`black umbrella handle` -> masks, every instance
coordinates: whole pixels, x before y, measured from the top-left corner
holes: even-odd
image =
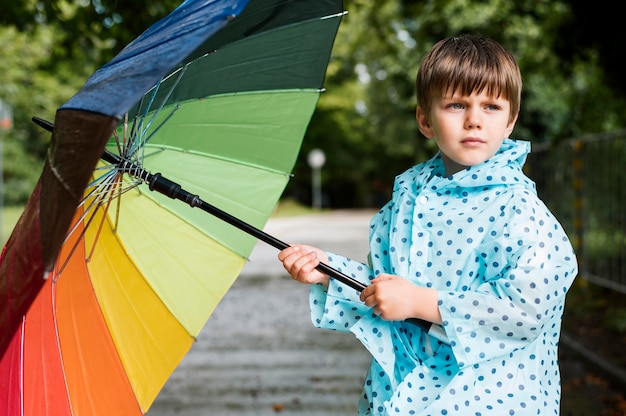
[[[106,150],[100,158],[114,165],[121,171],[141,179],[147,183],[150,190],[158,192],[171,198],[179,200],[193,207],[197,207],[260,240],[280,250],[290,247],[290,245],[255,227],[202,200],[197,196],[183,189],[179,184],[164,177],[159,173],[153,174],[125,159]],[[317,269],[344,284],[360,292],[364,290],[367,286],[355,279],[346,275],[324,263],[320,262]],[[428,321],[416,318],[411,318],[406,321],[419,326],[425,331],[442,342],[450,343],[442,327]],[[32,120],[41,127],[52,132],[54,125],[50,122],[34,116]]]
[[[290,247],[290,245],[239,219],[221,210],[214,206],[202,201],[200,207],[204,210],[262,241],[280,250]],[[322,262],[316,267],[320,271],[326,274],[340,282],[360,292],[364,290],[367,286],[359,281],[341,272]],[[416,318],[410,318],[405,321],[414,324],[420,327],[426,332],[440,341],[449,344],[448,338],[443,328],[428,321]]]
[[[134,171],[133,174],[140,177],[148,182],[151,190],[161,193],[171,198],[183,201],[193,207],[197,207],[205,211],[256,238],[280,250],[290,247],[290,245],[259,229],[202,200],[196,195],[191,194],[183,189],[176,183],[158,174],[151,174],[137,171],[138,167],[133,166],[127,169]],[[367,286],[355,279],[341,272],[322,262],[315,268],[344,284],[360,292],[364,290]],[[411,318],[406,321],[419,326],[425,331],[442,342],[449,343],[448,339],[443,328],[428,321],[416,318]],[[120,158],[112,154],[106,154],[102,157],[109,162],[115,162],[110,158]]]
[[[199,207],[203,210],[217,217],[256,238],[280,250],[290,247],[290,245],[259,229],[231,215],[208,203],[201,201]],[[364,290],[367,286],[359,281],[341,272],[322,262],[316,267],[320,271],[326,274],[340,282],[360,292]],[[428,321],[416,318],[410,318],[405,321],[417,325],[430,335],[442,342],[449,343],[447,336],[443,328]]]

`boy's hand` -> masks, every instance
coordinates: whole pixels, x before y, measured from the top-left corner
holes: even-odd
[[[441,318],[437,304],[437,291],[419,286],[399,276],[387,274],[382,274],[371,281],[371,285],[361,292],[360,299],[364,302],[366,306],[372,307],[374,312],[382,318],[391,321],[401,321],[410,318],[417,318],[436,323],[441,323]]]
[[[328,263],[328,258],[325,252],[312,246],[304,245],[293,245],[279,252],[278,258],[283,264],[286,271],[290,274],[293,279],[303,283],[312,284],[321,283],[328,287],[329,281],[329,276],[316,269],[320,262]]]

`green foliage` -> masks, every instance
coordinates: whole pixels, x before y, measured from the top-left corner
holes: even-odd
[[[614,88],[621,79],[607,63],[613,63],[617,41],[598,16],[590,19],[590,8],[577,0],[386,0],[374,2],[367,0],[345,0],[347,13],[340,28],[327,74],[326,88],[311,124],[287,194],[306,202],[310,194],[310,171],[305,157],[312,148],[322,148],[328,155],[322,178],[327,201],[334,207],[378,205],[388,196],[393,177],[411,165],[432,155],[436,150],[434,143],[421,136],[415,122],[414,78],[421,58],[437,40],[464,32],[481,32],[503,43],[517,56],[522,71],[524,87],[521,113],[513,137],[541,143],[554,143],[580,134],[613,130],[623,126],[626,112],[625,87]],[[55,109],[74,93],[94,70],[112,58],[121,48],[179,4],[179,0],[164,0],[159,2],[103,0],[27,0],[0,4],[0,69],[4,75],[0,90],[0,98],[14,106],[15,128],[5,135],[5,146],[18,163],[5,163],[5,177],[14,182],[4,187],[13,190],[6,200],[23,201],[42,163],[49,135],[29,122],[33,115],[53,120]]]
[[[398,116],[411,121],[406,114],[415,106],[411,96],[414,77],[421,58],[434,43],[442,38],[468,32],[479,32],[498,40],[515,54],[519,62],[525,84],[521,112],[514,136],[541,142],[553,142],[585,132],[607,131],[622,126],[625,103],[606,85],[596,51],[589,48],[573,48],[574,54],[565,57],[558,55],[562,28],[574,18],[568,2],[547,0],[510,2],[505,0],[474,1],[470,0],[404,1],[385,1],[385,8],[370,2],[355,1],[348,3],[348,10],[354,9],[358,16],[356,25],[346,18],[346,30],[362,33],[354,54],[366,68],[372,80],[368,89],[367,103],[370,110],[370,124],[396,149],[403,149],[398,135],[408,140],[410,130]],[[612,104],[597,106],[608,101]]]
[[[2,133],[4,155],[3,166],[3,198],[5,205],[23,204],[30,194],[41,171],[51,134],[32,123],[31,118],[36,116],[53,121],[57,108],[71,97],[97,68],[109,60],[124,46],[158,19],[170,12],[180,2],[171,0],[147,4],[143,2],[125,2],[123,10],[118,10],[118,2],[111,1],[58,0],[42,2],[37,1],[5,2],[0,3],[0,34],[0,73],[4,74],[0,88],[0,99],[12,106],[14,119],[12,129]]]
[[[15,207],[3,207],[0,214],[1,225],[0,230],[0,243],[3,247],[10,236],[13,229],[15,225],[18,221],[21,215],[23,210],[23,206],[17,206]]]
[[[24,203],[32,191],[35,182],[40,173],[47,148],[50,135],[32,123],[31,116],[38,116],[52,121],[57,107],[65,101],[79,88],[93,68],[91,63],[79,60],[55,62],[51,57],[58,31],[53,28],[43,25],[28,33],[20,32],[11,26],[0,28],[0,71],[3,75],[3,81],[0,85],[0,98],[12,107],[13,117],[13,128],[2,132],[4,177],[3,196],[4,203],[9,205]],[[51,73],[51,66],[56,69]]]
[[[336,206],[369,204],[379,184],[390,184],[394,176],[414,163],[430,156],[436,150],[432,141],[427,141],[418,131],[414,117],[415,106],[414,81],[421,57],[440,39],[466,32],[479,32],[500,41],[516,55],[522,71],[524,86],[521,112],[513,137],[540,143],[553,143],[585,133],[607,131],[623,127],[626,102],[608,83],[596,49],[587,44],[562,46],[564,41],[576,26],[573,22],[586,16],[574,15],[568,1],[526,0],[515,2],[504,0],[388,0],[381,2],[350,0],[345,3],[348,13],[339,31],[326,83],[328,91],[320,102],[317,115],[312,121],[304,150],[308,152],[310,146],[320,146],[331,155],[325,168],[324,187],[329,195],[343,195],[343,199],[331,198],[330,202]],[[303,156],[295,172],[305,173],[307,168]],[[302,187],[296,180],[291,187]]]
[[[162,0],[158,2],[127,0],[122,3],[116,0],[26,0],[19,2],[3,2],[0,6],[0,24],[15,26],[18,30],[28,33],[41,26],[47,26],[59,28],[54,45],[54,56],[59,59],[72,59],[86,57],[98,67],[110,60],[114,55],[157,20],[165,16],[180,4],[180,0]]]

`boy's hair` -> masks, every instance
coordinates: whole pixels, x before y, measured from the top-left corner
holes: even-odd
[[[417,101],[426,115],[430,113],[432,99],[450,93],[458,92],[463,95],[470,95],[474,93],[481,93],[484,89],[488,95],[502,97],[510,102],[511,108],[509,119],[511,121],[517,116],[520,107],[522,84],[521,74],[516,60],[512,53],[493,40],[481,35],[465,34],[459,36],[447,38],[437,42],[422,61],[417,75],[416,84]]]

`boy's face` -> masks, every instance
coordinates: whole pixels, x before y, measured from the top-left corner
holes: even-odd
[[[509,122],[510,108],[510,102],[504,98],[489,96],[484,90],[479,94],[473,93],[469,96],[463,96],[457,93],[449,93],[444,96],[433,98],[430,114],[425,114],[419,106],[417,110],[417,120],[420,131],[428,138],[435,138],[443,159],[447,175],[449,176],[467,167],[476,165],[484,162],[495,155],[505,138],[509,136],[513,129],[517,117]]]

